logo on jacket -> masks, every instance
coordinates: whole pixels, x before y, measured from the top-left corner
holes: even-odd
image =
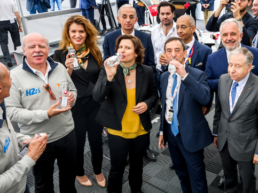
[[[11,141],[9,137],[7,138],[9,139],[5,139],[4,149],[4,153],[6,153],[9,147]]]
[[[34,95],[40,93],[40,89],[38,88],[39,89],[32,88],[27,90],[26,91],[26,96],[29,96]]]

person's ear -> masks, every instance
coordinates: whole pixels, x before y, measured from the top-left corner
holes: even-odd
[[[117,16],[117,20],[121,25],[120,21],[119,16]]]
[[[187,54],[187,50],[184,50],[184,58],[186,58]]]
[[[243,35],[243,31],[240,35],[240,41],[242,41]]]
[[[3,90],[3,86],[1,82],[0,84],[0,95],[1,95]]]
[[[26,57],[26,51],[24,47],[22,46],[23,53]]]

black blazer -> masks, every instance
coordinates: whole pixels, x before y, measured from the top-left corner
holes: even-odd
[[[98,80],[95,86],[92,94],[95,101],[99,102],[103,102],[95,120],[105,127],[111,128],[115,130],[122,130],[121,122],[127,105],[127,97],[125,81],[121,65],[117,67],[117,73],[114,78],[112,82],[109,82],[106,77],[106,72],[103,65],[100,74]],[[145,102],[148,106],[148,110],[140,115],[140,119],[143,126],[146,131],[149,131],[152,127],[149,111],[154,105],[158,98],[157,90],[153,74],[153,71],[151,67],[144,65],[138,65],[136,68],[136,104],[141,102]]]
[[[74,70],[71,76],[71,78],[73,81],[78,92],[78,98],[88,97],[92,95],[92,91],[97,81],[100,70],[96,60],[95,59],[91,54],[88,59],[88,66],[86,70],[86,72],[84,69]],[[68,51],[63,52],[63,50],[56,50],[53,57],[53,60],[62,63],[65,67],[66,56],[68,53]]]

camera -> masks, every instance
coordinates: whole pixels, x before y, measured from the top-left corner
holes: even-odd
[[[232,4],[231,3],[236,1],[234,0],[229,0],[227,7],[226,5],[226,10],[231,11],[231,6]]]

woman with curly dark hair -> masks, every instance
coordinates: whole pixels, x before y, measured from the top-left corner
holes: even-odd
[[[86,19],[82,16],[76,15],[70,17],[66,22],[63,31],[62,40],[61,40],[59,49],[55,51],[54,60],[60,62],[65,66],[75,85],[78,92],[78,97],[75,105],[72,109],[72,112],[75,126],[76,140],[77,145],[76,154],[76,178],[80,183],[81,185],[88,186],[92,186],[92,183],[84,173],[84,149],[86,137],[86,132],[87,130],[91,153],[92,163],[94,172],[97,182],[101,187],[105,187],[106,181],[101,171],[103,155],[102,144],[102,131],[103,127],[98,123],[95,120],[100,104],[94,101],[92,97],[92,91],[96,82],[97,82],[98,77],[102,63],[101,53],[96,44],[98,32],[88,19]],[[73,47],[76,51],[77,61],[80,67],[78,70],[75,70],[73,64],[75,58],[69,58],[67,47]]]
[[[132,193],[141,193],[142,179],[143,157],[146,145],[148,142],[149,132],[152,127],[149,111],[154,105],[158,97],[152,68],[142,64],[144,57],[144,49],[141,42],[137,37],[129,35],[121,35],[116,41],[116,51],[124,57],[113,67],[108,66],[106,60],[104,63],[104,68],[102,68],[97,82],[93,91],[93,98],[97,101],[102,103],[96,119],[101,125],[108,128],[108,141],[110,150],[111,166],[108,179],[108,193],[122,193],[122,179],[127,160],[128,153],[130,158],[129,182]]]

